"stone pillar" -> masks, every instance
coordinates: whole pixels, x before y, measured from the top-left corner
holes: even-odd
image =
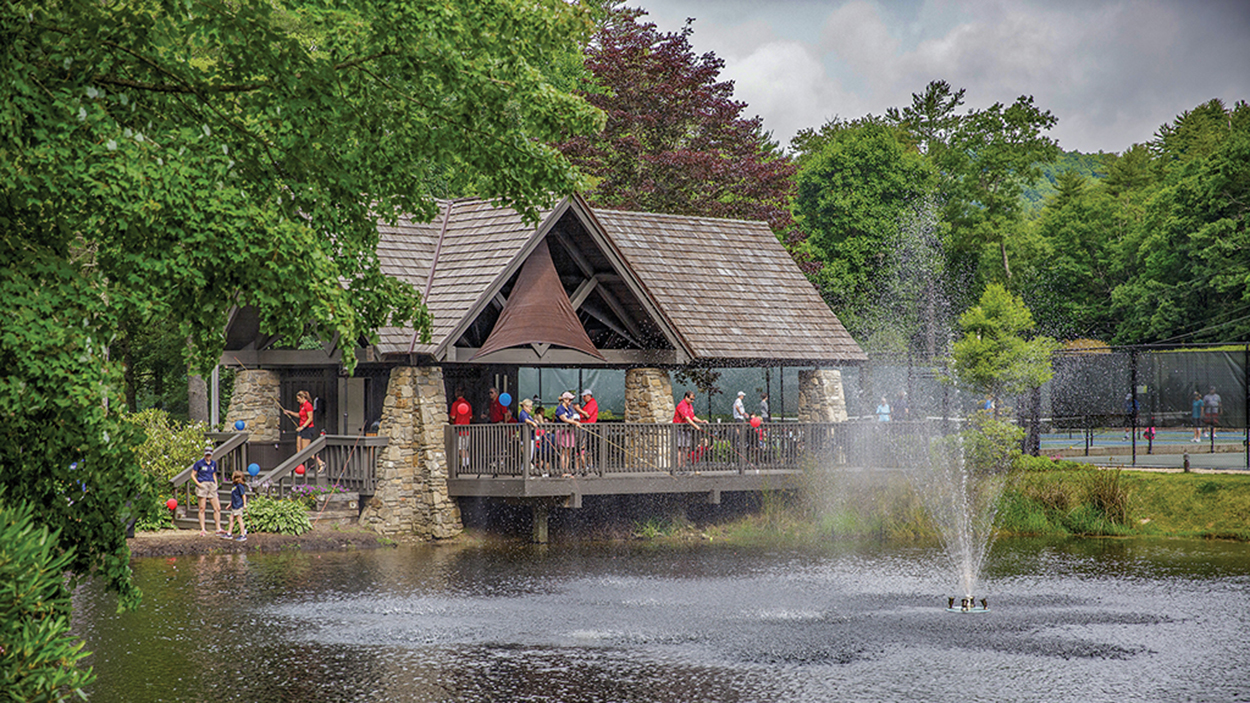
[[[632,368],[627,370],[625,380],[625,413],[624,418],[627,423],[671,423],[675,408],[672,386],[668,372],[658,368]],[[640,431],[632,431],[622,439],[627,462],[640,464],[661,471],[673,470],[667,461],[674,455],[669,449],[670,434]]]
[[[672,386],[668,372],[662,369],[652,368],[631,368],[626,371],[625,382],[625,421],[641,423],[665,423],[671,421],[675,410]]]
[[[374,496],[362,512],[360,522],[383,535],[413,535],[428,539],[444,539],[456,536],[463,529],[458,504],[447,492],[447,461],[444,445],[444,428],[448,422],[442,370],[436,367],[397,367],[391,371],[378,434],[388,438],[388,445],[378,457],[377,476]]]
[[[236,375],[229,408],[226,417],[226,429],[231,432],[237,419],[246,422],[246,430],[249,434],[249,442],[260,443],[279,442],[282,417],[278,402],[280,387],[278,375],[273,370],[241,370]]]
[[[816,369],[812,370],[798,370],[799,394],[798,421],[805,423],[818,423],[845,422],[848,418],[840,371],[835,369]]]

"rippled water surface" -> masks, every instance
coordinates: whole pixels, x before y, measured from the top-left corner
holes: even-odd
[[[76,595],[76,631],[85,638],[99,679],[91,692],[93,701],[616,701],[668,703],[718,701],[1250,701],[1250,546],[1228,543],[1090,540],[1070,542],[1001,541],[994,546],[982,582],[992,611],[969,615],[944,611],[955,580],[940,549],[834,545],[819,551],[618,546],[405,547],[346,553],[196,556],[136,561],[136,573],[146,599],[138,612],[117,614],[115,598],[89,586]]]

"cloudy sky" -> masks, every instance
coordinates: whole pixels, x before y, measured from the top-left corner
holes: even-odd
[[[817,126],[834,117],[854,118],[905,104],[931,80],[942,79],[967,90],[967,107],[982,107],[1028,95],[1059,119],[1051,134],[1065,150],[1118,152],[1150,138],[1161,124],[1209,99],[1250,100],[1250,0],[905,0],[889,2],[858,0],[627,0],[626,5],[642,7],[662,30],[678,31],[687,17],[695,18],[692,42],[697,52],[712,51],[727,62],[722,77],[735,81],[735,93],[784,145],[799,128]]]

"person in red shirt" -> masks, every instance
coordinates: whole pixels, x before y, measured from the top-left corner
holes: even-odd
[[[593,392],[589,389],[582,390],[582,404],[573,406],[581,417],[582,423],[593,423],[597,422],[598,416],[598,409],[597,402],[593,397]]]
[[[462,388],[456,388],[456,399],[450,404],[449,415],[453,425],[469,425],[472,420],[472,407],[464,397]],[[458,434],[458,446],[462,469],[468,467],[469,447],[469,438],[467,430],[461,430]]]
[[[701,430],[699,424],[707,424],[707,421],[697,418],[694,412],[693,403],[695,396],[694,391],[686,391],[682,401],[677,404],[672,423],[684,426],[677,428],[678,463],[679,467],[683,465],[694,444],[693,439],[695,431]]]
[[[490,401],[487,420],[491,423],[503,423],[509,421],[510,411],[500,402],[498,389],[493,387],[489,389]]]
[[[583,424],[597,423],[599,411],[597,403],[590,389],[582,389],[582,404],[573,406],[577,412]],[[595,455],[595,440],[598,436],[591,427],[589,432],[583,434],[581,439],[582,443],[581,451],[585,467],[588,471],[594,463]]]
[[[283,412],[292,418],[298,418],[297,422],[296,453],[302,452],[314,440],[316,435],[313,425],[314,407],[312,403],[310,394],[306,390],[297,391],[296,399],[300,407],[298,413],[282,407]],[[317,457],[318,471],[324,468],[324,461]]]

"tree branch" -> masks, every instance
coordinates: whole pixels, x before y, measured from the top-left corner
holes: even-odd
[[[189,84],[151,83],[110,76],[97,76],[92,78],[92,82],[131,88],[148,92],[173,93],[200,95],[202,92]],[[206,89],[210,92],[229,93],[248,92],[271,86],[270,82],[249,84],[216,86]]]

